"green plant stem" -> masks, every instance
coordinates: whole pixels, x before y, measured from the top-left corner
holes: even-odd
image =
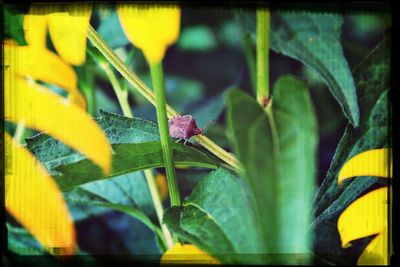
[[[257,41],[257,100],[260,105],[265,108],[267,107],[269,100],[269,49],[270,43],[269,39],[270,29],[270,13],[268,9],[259,7],[261,8],[257,8],[257,21],[256,25]]]
[[[251,39],[251,34],[243,29],[243,27],[241,27],[242,31],[242,40],[244,48],[247,63],[249,72],[250,80],[254,91],[257,93],[257,89],[256,70],[256,64],[253,47],[253,43]]]
[[[257,10],[257,55],[257,101],[266,111],[271,128],[275,156],[279,156],[280,151],[279,146],[279,141],[277,129],[272,110],[272,101],[270,101],[269,78],[269,58],[270,36],[270,14],[269,9],[260,6]]]
[[[91,25],[89,25],[88,32],[87,36],[92,43],[116,69],[130,84],[134,87],[151,103],[156,107],[156,99],[154,94],[140,78],[129,69],[105,42],[98,34]],[[224,150],[212,141],[205,136],[195,136],[196,141],[216,156],[234,168],[236,171],[241,172],[243,168],[240,163],[233,155],[228,152]],[[174,109],[167,105],[166,107],[167,113],[169,118],[179,115]]]
[[[78,73],[80,78],[78,82],[79,82],[79,85],[78,85],[85,97],[87,102],[87,111],[92,117],[95,113],[95,97],[93,80],[92,69],[88,67],[78,67],[77,69],[76,67],[77,73]]]
[[[171,206],[180,206],[181,204],[177,180],[176,178],[174,164],[171,141],[168,124],[168,120],[166,108],[166,97],[165,93],[163,71],[162,66],[162,62],[150,64],[150,69],[153,86],[155,91],[156,99],[156,104],[157,118],[159,129],[162,149],[167,178],[169,192],[170,196]]]
[[[167,244],[168,248],[172,248],[174,244],[174,242],[171,234],[165,224],[162,223],[163,213],[164,210],[160,196],[156,185],[155,178],[151,169],[146,169],[148,170],[144,170],[144,172],[149,188],[153,201],[157,216]]]
[[[15,133],[14,136],[14,140],[20,145],[22,145],[24,143],[23,139],[25,131],[25,124],[23,122],[19,122],[16,127]]]
[[[153,204],[155,208],[158,219],[164,236],[166,245],[170,248],[172,247],[174,243],[171,234],[167,228],[163,223],[162,225],[163,211],[164,209],[159,195],[154,176],[151,169],[146,169],[144,173],[150,192]],[[117,96],[120,105],[124,115],[128,117],[133,117],[133,114],[130,108],[128,100],[128,91],[122,90],[121,86],[109,64],[101,64],[101,66],[105,72],[111,83],[113,87],[114,91]]]
[[[128,117],[133,117],[133,114],[130,107],[128,100],[128,91],[124,91],[121,87],[119,82],[115,75],[113,70],[112,70],[110,65],[108,63],[104,64],[100,64],[103,69],[104,70],[112,85],[115,93],[117,97],[119,103],[124,115]]]
[[[87,101],[87,110],[88,112],[92,117],[95,113],[95,99],[94,90],[89,86],[82,86],[80,87],[83,93],[84,94]]]
[[[88,73],[88,69],[86,67],[86,72],[87,80],[86,78],[87,84],[87,96],[86,94],[88,105],[88,110],[89,114],[94,115],[95,115],[96,105],[95,91],[94,88],[93,76],[90,71],[90,73]]]

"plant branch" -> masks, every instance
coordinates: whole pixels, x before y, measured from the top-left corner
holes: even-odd
[[[117,70],[130,84],[134,87],[151,103],[156,107],[156,99],[154,94],[140,78],[129,69],[105,42],[98,34],[93,27],[89,24],[88,34],[88,38],[92,43]],[[207,137],[203,136],[196,136],[195,139],[204,147],[216,156],[231,166],[239,172],[243,169],[240,163],[233,155],[228,152],[224,150]],[[175,110],[170,107],[171,106],[166,105],[167,114],[169,118],[179,115]]]
[[[251,35],[249,32],[245,32],[245,30],[241,26],[242,32],[242,41],[244,48],[247,63],[249,71],[250,80],[253,88],[256,93],[257,93],[256,67],[254,52],[253,47],[253,43],[251,39]]]
[[[21,120],[19,123],[18,121],[16,128],[14,136],[14,138],[19,145],[23,145],[24,141],[23,139],[25,131],[25,125]]]
[[[181,204],[177,180],[176,178],[175,171],[172,149],[170,134],[169,133],[168,120],[166,108],[166,97],[165,93],[163,71],[162,62],[150,64],[150,69],[153,86],[155,90],[156,100],[156,106],[157,118],[159,129],[164,162],[167,177],[168,187],[170,195],[171,206],[180,206]]]
[[[174,242],[171,234],[165,224],[162,223],[163,213],[164,210],[160,196],[155,182],[155,178],[153,174],[151,169],[145,169],[144,172],[149,188],[153,201],[157,216],[163,232],[164,237],[165,237],[168,248],[172,248],[174,244]]]
[[[99,57],[101,55],[96,55],[93,51],[89,50],[89,53],[95,61],[99,62],[98,63],[105,72],[111,83],[115,93],[117,97],[124,116],[133,117],[133,113],[129,106],[128,97],[128,91],[122,89],[119,82],[110,66],[108,62]],[[174,243],[171,234],[167,228],[163,223],[162,225],[163,211],[164,209],[156,185],[154,176],[151,169],[143,170],[148,185],[152,200],[163,234],[165,240],[164,242],[168,248],[172,247]]]
[[[269,38],[270,30],[270,13],[268,9],[261,7],[257,9],[257,30],[256,28],[257,35],[257,101],[263,108],[267,107],[269,100],[269,50],[270,42]]]
[[[133,114],[130,107],[128,100],[128,91],[124,91],[121,87],[119,82],[115,75],[113,70],[112,70],[110,65],[107,63],[105,64],[101,64],[101,66],[105,72],[111,83],[113,87],[115,93],[117,97],[119,103],[124,115],[128,117],[133,117]]]

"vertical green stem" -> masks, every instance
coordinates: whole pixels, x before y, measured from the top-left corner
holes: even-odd
[[[86,68],[85,69],[85,85],[86,93],[84,92],[85,95],[87,100],[88,113],[93,116],[95,113],[96,107],[96,103],[94,85],[94,78],[92,74],[92,69]]]
[[[256,31],[257,37],[257,100],[262,107],[267,107],[269,100],[269,49],[270,43],[269,39],[270,29],[270,11],[266,8],[261,7],[257,9],[257,27]]]
[[[89,67],[77,67],[76,70],[79,77],[80,77],[78,81],[79,82],[78,86],[84,95],[87,103],[87,111],[92,117],[95,113],[95,97],[93,80],[92,69]]]
[[[162,62],[150,64],[150,69],[152,80],[153,85],[155,92],[156,99],[156,103],[157,119],[159,127],[162,148],[164,161],[167,177],[168,187],[170,195],[171,206],[177,206],[181,205],[181,203],[178,186],[177,180],[175,175],[175,171],[172,150],[171,139],[169,133],[167,114],[166,105],[166,98],[164,86],[164,79],[163,75]]]
[[[242,40],[244,47],[245,54],[249,72],[250,80],[253,88],[256,93],[257,93],[256,67],[252,39],[251,41],[251,36],[249,32],[242,32]],[[242,31],[244,31],[243,27],[241,27]]]
[[[95,96],[94,91],[92,86],[85,86],[81,87],[83,94],[84,94],[87,101],[87,109],[89,114],[93,116],[95,113]]]
[[[172,248],[174,244],[174,242],[171,234],[165,224],[162,223],[163,213],[163,208],[159,193],[155,182],[155,178],[153,174],[151,169],[145,169],[144,172],[149,188],[153,201],[157,216],[167,244],[168,248]]]
[[[105,72],[109,79],[113,87],[115,93],[117,97],[119,103],[124,115],[129,117],[133,117],[133,116],[128,100],[128,91],[123,91],[113,71],[108,63],[104,63],[106,64],[101,64],[101,66]]]
[[[16,127],[16,132],[15,130],[14,138],[19,145],[22,145],[24,142],[23,138],[24,136],[25,128],[25,124],[23,122],[19,122]]]
[[[164,209],[156,185],[154,176],[151,169],[144,170],[144,173],[149,189],[159,222],[168,248],[170,248],[173,246],[174,242],[171,234],[167,228],[163,223],[162,225],[163,211]],[[110,65],[106,63],[100,63],[101,66],[105,72],[111,83],[118,100],[121,108],[125,117],[134,117],[130,107],[128,100],[128,91],[121,88],[120,84],[113,71]]]

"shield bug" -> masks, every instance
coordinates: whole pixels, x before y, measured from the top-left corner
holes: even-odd
[[[172,138],[179,138],[178,141],[182,139],[186,140],[185,141],[184,144],[186,144],[187,140],[191,138],[192,136],[202,134],[203,132],[203,128],[198,128],[194,117],[190,115],[186,115],[182,116],[177,116],[169,119],[168,123],[169,127],[169,132]]]

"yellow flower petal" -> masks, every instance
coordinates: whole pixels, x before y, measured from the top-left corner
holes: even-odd
[[[5,78],[5,119],[15,122],[23,122],[28,127],[43,131],[53,136],[72,148],[85,155],[95,163],[101,167],[105,172],[109,172],[111,167],[111,147],[106,136],[100,127],[94,122],[90,116],[75,105],[70,103],[65,99],[37,84],[29,83],[25,80],[6,73]]]
[[[26,46],[4,45],[5,63],[7,70],[17,75],[30,77],[37,80],[58,85],[70,93],[72,99],[80,106],[84,109],[86,108],[86,101],[77,88],[77,77],[72,67],[67,64],[51,51],[43,48],[32,46]]]
[[[144,55],[150,64],[159,62],[163,59],[167,47],[172,44],[178,39],[180,28],[180,8],[177,6],[149,6],[141,5],[117,4],[116,8],[121,25],[127,37],[134,45],[143,50]]]
[[[5,134],[5,153],[6,157],[5,174],[5,180],[6,184],[5,193],[5,205],[8,211],[44,246],[49,249],[51,253],[58,254],[72,254],[76,248],[75,235],[75,231],[72,220],[68,212],[67,206],[64,201],[61,193],[55,182],[47,173],[43,166],[23,147],[17,148],[11,136]]]
[[[380,234],[371,241],[365,249],[361,255],[358,260],[357,265],[388,265],[389,261],[387,260],[389,259],[388,252],[388,243],[387,234]]]
[[[389,162],[389,158],[391,154],[391,149],[385,148],[381,149],[375,149],[366,151],[359,154],[355,156],[345,163],[340,172],[338,176],[338,183],[340,184],[344,179],[349,178],[356,176],[374,176],[386,178],[392,176],[392,165],[390,160]]]
[[[338,222],[338,229],[341,236],[342,244],[344,246],[350,242],[357,239],[375,234],[382,233],[387,227],[387,220],[388,216],[387,211],[387,203],[388,187],[377,189],[370,192],[356,200],[340,215]]]
[[[173,247],[167,250],[162,256],[160,261],[160,265],[181,264],[221,264],[221,262],[206,253],[195,246],[191,244],[184,244],[176,243]]]
[[[368,247],[364,252],[365,255],[369,255],[373,253],[386,260],[387,260],[388,247],[386,242],[382,243],[381,239],[387,239],[388,215],[388,187],[378,189],[374,190],[354,201],[340,216],[338,222],[338,229],[341,239],[343,247],[347,247],[351,241],[365,237],[378,234],[374,241],[370,243]],[[365,260],[365,257],[359,260]]]
[[[55,12],[48,15],[47,19],[50,35],[55,48],[60,56],[69,63],[75,65],[80,65],[84,63],[86,58],[86,37],[90,18],[92,9],[92,5],[74,4],[68,4],[65,12]]]
[[[33,6],[27,15],[24,16],[23,29],[26,42],[30,45],[35,46],[42,48],[46,48],[47,21],[46,16],[42,14],[35,12],[35,8]]]

